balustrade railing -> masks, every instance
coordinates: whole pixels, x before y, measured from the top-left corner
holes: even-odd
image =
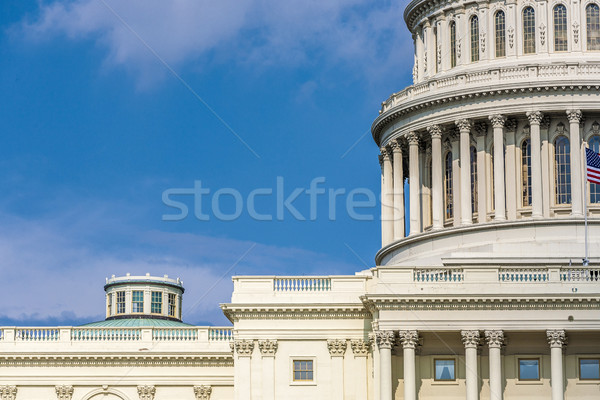
[[[564,282],[600,282],[600,269],[578,268],[567,268],[561,270],[560,275],[560,280]]]
[[[229,341],[233,340],[233,330],[230,328],[214,328],[210,327],[208,331],[208,340],[211,341]]]
[[[15,336],[16,340],[23,341],[56,341],[60,339],[60,330],[56,328],[18,328],[15,332]]]
[[[464,273],[462,269],[419,269],[415,270],[413,278],[415,282],[460,282],[464,281]]]
[[[279,292],[314,292],[331,291],[331,279],[324,277],[300,277],[296,278],[274,278],[274,291]]]
[[[152,334],[153,340],[162,341],[196,341],[198,338],[198,328],[153,328]]]
[[[535,269],[501,269],[499,272],[499,281],[504,282],[548,282],[549,278],[549,273],[547,269],[537,268]]]
[[[141,328],[71,328],[71,340],[74,341],[136,341],[141,340]]]

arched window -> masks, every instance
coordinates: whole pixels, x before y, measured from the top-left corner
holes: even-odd
[[[567,19],[567,9],[563,4],[559,4],[554,7],[553,13],[554,35],[554,50],[558,52],[567,51],[568,49],[568,42]]]
[[[452,69],[456,66],[457,62],[456,41],[456,24],[453,20],[452,22],[451,20],[449,28],[450,32],[450,44],[451,64]]]
[[[523,207],[531,206],[531,199],[532,195],[531,190],[531,152],[530,139],[527,139],[522,142],[521,148],[522,182],[522,203]]]
[[[475,62],[479,61],[479,22],[477,16],[473,16],[470,20],[470,32],[471,58],[471,62]]]
[[[600,50],[600,9],[598,4],[591,3],[586,8],[586,17],[587,39],[587,50]]]
[[[562,204],[571,204],[571,182],[570,159],[570,148],[569,139],[564,136],[559,136],[555,141],[554,145],[555,149],[555,201],[557,205]]]
[[[470,150],[470,155],[471,177],[471,197],[472,213],[475,213],[477,210],[478,194],[477,189],[477,151],[475,147],[471,145]]]
[[[504,11],[500,10],[495,15],[495,53],[496,57],[506,57],[506,26],[505,15]]]
[[[452,194],[453,196],[452,183],[452,152],[447,152],[445,159],[445,175],[444,179],[445,199],[445,215],[446,219],[453,218],[453,201]]]
[[[589,183],[590,187],[590,203],[600,203],[600,185],[593,183]],[[592,136],[588,142],[588,145],[590,149],[597,153],[600,153],[600,136]]]
[[[531,7],[527,7],[522,11],[523,25],[523,54],[530,54],[535,53],[535,10]]]

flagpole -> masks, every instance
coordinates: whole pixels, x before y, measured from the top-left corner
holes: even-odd
[[[587,190],[588,185],[587,172],[588,167],[587,162],[587,153],[586,156],[586,162],[585,175],[586,179],[584,181],[584,220],[585,225],[584,229],[585,233],[585,253],[583,261],[583,266],[586,267],[589,265],[588,252],[588,222],[587,199],[587,194],[588,188]]]

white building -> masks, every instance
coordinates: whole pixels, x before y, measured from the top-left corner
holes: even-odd
[[[307,399],[355,400],[428,399],[600,399],[600,240],[600,186],[585,183],[585,147],[600,151],[600,3],[596,0],[436,1],[414,0],[403,15],[415,41],[414,84],[387,99],[372,127],[373,138],[381,148],[382,180],[382,249],[375,255],[376,266],[353,276],[282,277],[266,276],[235,277],[231,303],[220,305],[234,328],[192,327],[180,322],[182,284],[167,278],[139,277],[111,278],[107,283],[107,321],[80,327],[32,328],[0,327],[0,399],[231,399],[240,400]],[[586,251],[584,216],[587,210],[590,240]],[[409,193],[404,193],[404,178],[409,178]],[[410,199],[410,210],[404,211],[405,195]],[[404,232],[405,218],[410,220],[410,232]]]

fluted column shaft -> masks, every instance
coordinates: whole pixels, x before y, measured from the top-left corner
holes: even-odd
[[[418,334],[416,330],[399,331],[399,339],[403,347],[404,382],[404,400],[416,400],[416,374],[415,353],[415,349],[419,341]]]
[[[432,139],[432,229],[439,229],[443,228],[444,212],[444,208],[443,199],[444,195],[443,188],[442,163],[442,146],[441,142],[442,132],[440,127],[436,125],[428,127],[428,130]]]
[[[393,224],[394,240],[399,240],[403,238],[405,234],[405,222],[404,199],[403,160],[402,148],[399,141],[397,139],[391,144],[393,155],[393,215],[394,222]]]
[[[495,214],[495,221],[502,221],[506,220],[505,201],[504,172],[504,141],[503,137],[504,133],[504,124],[506,121],[506,117],[499,115],[494,115],[489,117],[493,127],[494,153],[494,192]]]
[[[465,347],[466,393],[466,400],[478,400],[479,396],[478,360],[477,359],[477,349],[480,339],[480,334],[478,330],[472,331],[461,331],[461,335],[463,343]]]
[[[551,376],[552,400],[564,400],[564,384],[563,361],[563,356],[562,349],[566,342],[565,330],[548,330],[547,335],[548,341],[551,348]]]
[[[395,336],[394,331],[376,331],[376,341],[379,349],[380,367],[380,400],[392,400],[393,396],[392,389],[392,380],[391,357],[391,348],[394,342]]]
[[[502,330],[491,330],[489,331],[485,331],[485,337],[489,347],[489,375],[490,397],[491,400],[503,400],[501,349],[502,344],[504,341],[504,334]]]
[[[409,142],[409,180],[410,202],[409,208],[410,214],[410,235],[416,234],[421,231],[420,222],[420,182],[419,159],[419,137],[415,132],[411,132],[407,137]]]
[[[383,186],[381,203],[382,209],[382,246],[385,246],[393,241],[394,234],[393,229],[393,219],[394,215],[393,211],[393,191],[394,189],[393,184],[391,155],[390,149],[383,147],[381,149],[381,156],[383,164],[382,168],[383,174]]]
[[[542,112],[537,111],[532,112],[528,112],[527,117],[529,118],[531,135],[530,142],[531,159],[532,199],[532,218],[542,218],[543,216],[542,180],[541,159],[541,147],[540,126],[543,116]]]
[[[504,173],[505,179],[505,198],[506,216],[507,220],[516,220],[517,214],[517,195],[519,191],[517,187],[516,152],[515,141],[515,136],[516,126],[509,127],[507,122],[504,129],[505,147],[504,165],[505,169]]]
[[[485,145],[485,139],[487,132],[487,125],[480,123],[477,127],[476,146],[477,144],[477,195],[478,223],[487,222],[487,190],[486,167],[485,156],[486,158]]]
[[[452,184],[453,206],[453,226],[460,226],[461,218],[461,194],[460,185],[461,169],[459,151],[460,150],[459,141],[454,138],[451,140],[452,156]]]
[[[472,225],[472,209],[471,202],[472,198],[471,185],[471,173],[470,150],[470,133],[472,124],[470,120],[462,119],[455,122],[460,132],[460,183],[461,199],[460,203],[461,207],[461,225]]]
[[[582,175],[581,150],[580,125],[582,118],[582,114],[580,110],[568,110],[567,113],[570,125],[570,145],[571,189],[572,213],[573,216],[583,216],[583,201],[582,190],[583,186]]]

